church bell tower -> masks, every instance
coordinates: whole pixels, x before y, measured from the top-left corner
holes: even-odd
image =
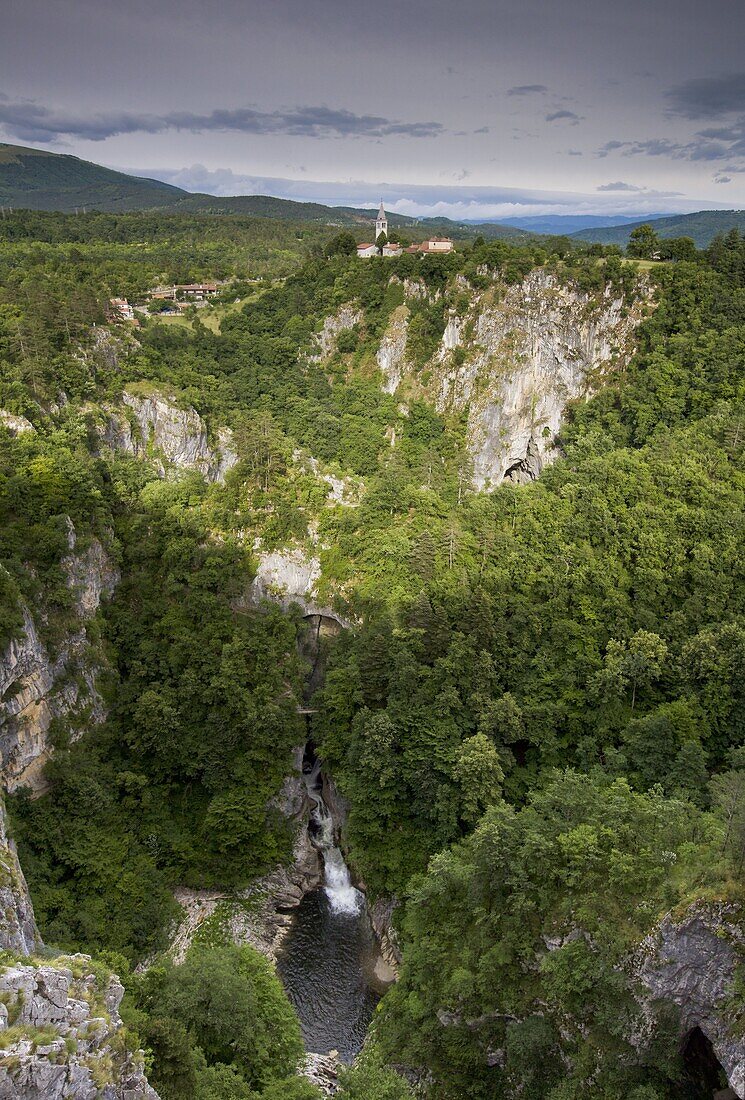
[[[388,223],[382,200],[381,201],[376,221],[375,240],[377,240],[381,233],[388,235]]]

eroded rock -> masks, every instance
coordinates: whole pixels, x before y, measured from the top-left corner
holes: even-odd
[[[113,974],[103,986],[91,969],[91,961],[87,956],[76,955],[41,965],[18,963],[6,967],[0,975],[0,993],[6,1009],[5,1027],[0,1033],[0,1099],[5,1100],[145,1100],[159,1100],[145,1077],[142,1052],[128,1049],[121,1033],[123,1025],[118,1012],[124,989]],[[12,1020],[12,1030],[6,1030]]]
[[[733,1012],[733,998],[736,967],[745,960],[745,930],[742,925],[743,915],[740,906],[723,904],[714,905],[701,902],[692,906],[682,918],[665,917],[654,932],[645,939],[635,960],[635,973],[648,998],[651,1009],[658,1001],[673,1004],[679,1010],[683,1040],[697,1027],[710,1042],[733,1091],[740,1100],[745,1097],[745,1038]]]
[[[122,401],[132,414],[132,422],[118,410],[108,409],[108,420],[98,429],[102,442],[111,449],[150,459],[159,477],[165,477],[171,469],[198,472],[210,482],[223,482],[227,472],[236,464],[238,457],[234,448],[232,430],[224,427],[218,430],[215,444],[211,445],[205,422],[191,406],[181,407],[171,398],[159,393],[142,396],[125,391]]]
[[[119,580],[119,571],[98,539],[93,538],[85,549],[78,550],[75,528],[68,519],[68,545],[71,552],[61,563],[66,574],[68,587],[73,591],[77,628],[64,635],[52,656],[42,640],[35,619],[28,607],[22,607],[23,629],[8,645],[0,660],[0,772],[8,791],[24,785],[36,791],[44,789],[43,767],[51,752],[49,733],[54,718],[66,720],[73,741],[89,724],[99,724],[106,718],[106,708],[95,683],[102,667],[99,656],[91,651],[85,625],[96,613],[101,601],[112,594]]]

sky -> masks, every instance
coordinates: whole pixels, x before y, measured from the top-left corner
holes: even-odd
[[[3,0],[0,39],[0,140],[61,152],[218,195],[262,193],[341,204],[374,205],[383,196],[388,210],[408,214],[476,218],[555,214],[638,214],[745,206],[745,5],[738,0],[334,0]]]

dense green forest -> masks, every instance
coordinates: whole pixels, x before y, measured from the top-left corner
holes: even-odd
[[[292,836],[272,803],[303,733],[296,707],[307,670],[298,654],[299,612],[239,610],[255,569],[255,538],[268,550],[319,540],[323,596],[352,622],[330,651],[326,681],[315,699],[318,748],[351,808],[344,844],[371,897],[394,894],[404,958],[400,981],[381,1003],[364,1056],[341,1085],[349,1100],[403,1100],[412,1090],[391,1067],[409,1067],[432,1100],[584,1097],[653,1100],[700,1096],[683,1077],[674,1020],[660,1019],[647,1045],[632,1049],[633,985],[620,962],[666,910],[701,897],[741,899],[745,835],[745,624],[742,527],[745,498],[745,242],[735,231],[685,260],[652,267],[653,308],[639,330],[637,354],[590,400],[567,408],[558,461],[531,484],[473,492],[464,416],[435,410],[423,384],[402,400],[382,390],[374,351],[411,278],[427,289],[410,304],[409,353],[413,370],[426,377],[450,313],[464,312],[468,289],[516,285],[538,265],[592,300],[609,290],[631,302],[639,292],[638,267],[611,250],[548,241],[516,245],[479,239],[448,256],[359,262],[331,232],[238,218],[95,214],[80,218],[28,213],[0,222],[0,408],[27,418],[36,430],[17,435],[0,427],[0,635],[5,643],[21,629],[22,605],[45,606],[40,630],[52,650],[75,615],[63,570],[69,516],[81,540],[100,538],[122,574],[113,598],[88,628],[106,663],[107,721],[78,739],[60,722],[43,798],[15,795],[10,807],[42,934],[61,949],[92,951],[123,973],[128,990],[126,1023],[151,1053],[151,1080],[165,1100],[313,1098],[312,1086],[292,1076],[301,1052],[298,1024],[271,968],[249,948],[197,944],[179,967],[160,960],[142,976],[133,965],[166,946],[175,885],[241,887],[289,854]],[[146,461],[100,448],[100,426],[127,389],[147,393],[166,389],[216,427],[232,427],[239,459],[221,486],[192,473],[161,481]],[[97,344],[109,296],[141,293],[157,279],[253,277],[271,275],[213,329],[196,317],[185,327],[146,318],[134,335],[120,326]],[[361,320],[338,335],[327,359],[314,354],[323,320],[349,301],[361,306]],[[355,487],[357,507],[330,506],[323,480],[304,455]],[[580,931],[547,953],[544,943],[570,926]]]

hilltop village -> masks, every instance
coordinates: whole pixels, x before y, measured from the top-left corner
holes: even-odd
[[[388,219],[381,199],[375,227],[375,238],[373,243],[360,243],[357,247],[357,257],[362,258],[369,258],[379,255],[386,257],[395,257],[404,253],[415,254],[428,253],[445,254],[451,252],[454,246],[451,239],[443,237],[432,237],[420,243],[412,245],[404,249],[396,242],[388,239]],[[380,248],[378,244],[382,234],[386,239]]]

